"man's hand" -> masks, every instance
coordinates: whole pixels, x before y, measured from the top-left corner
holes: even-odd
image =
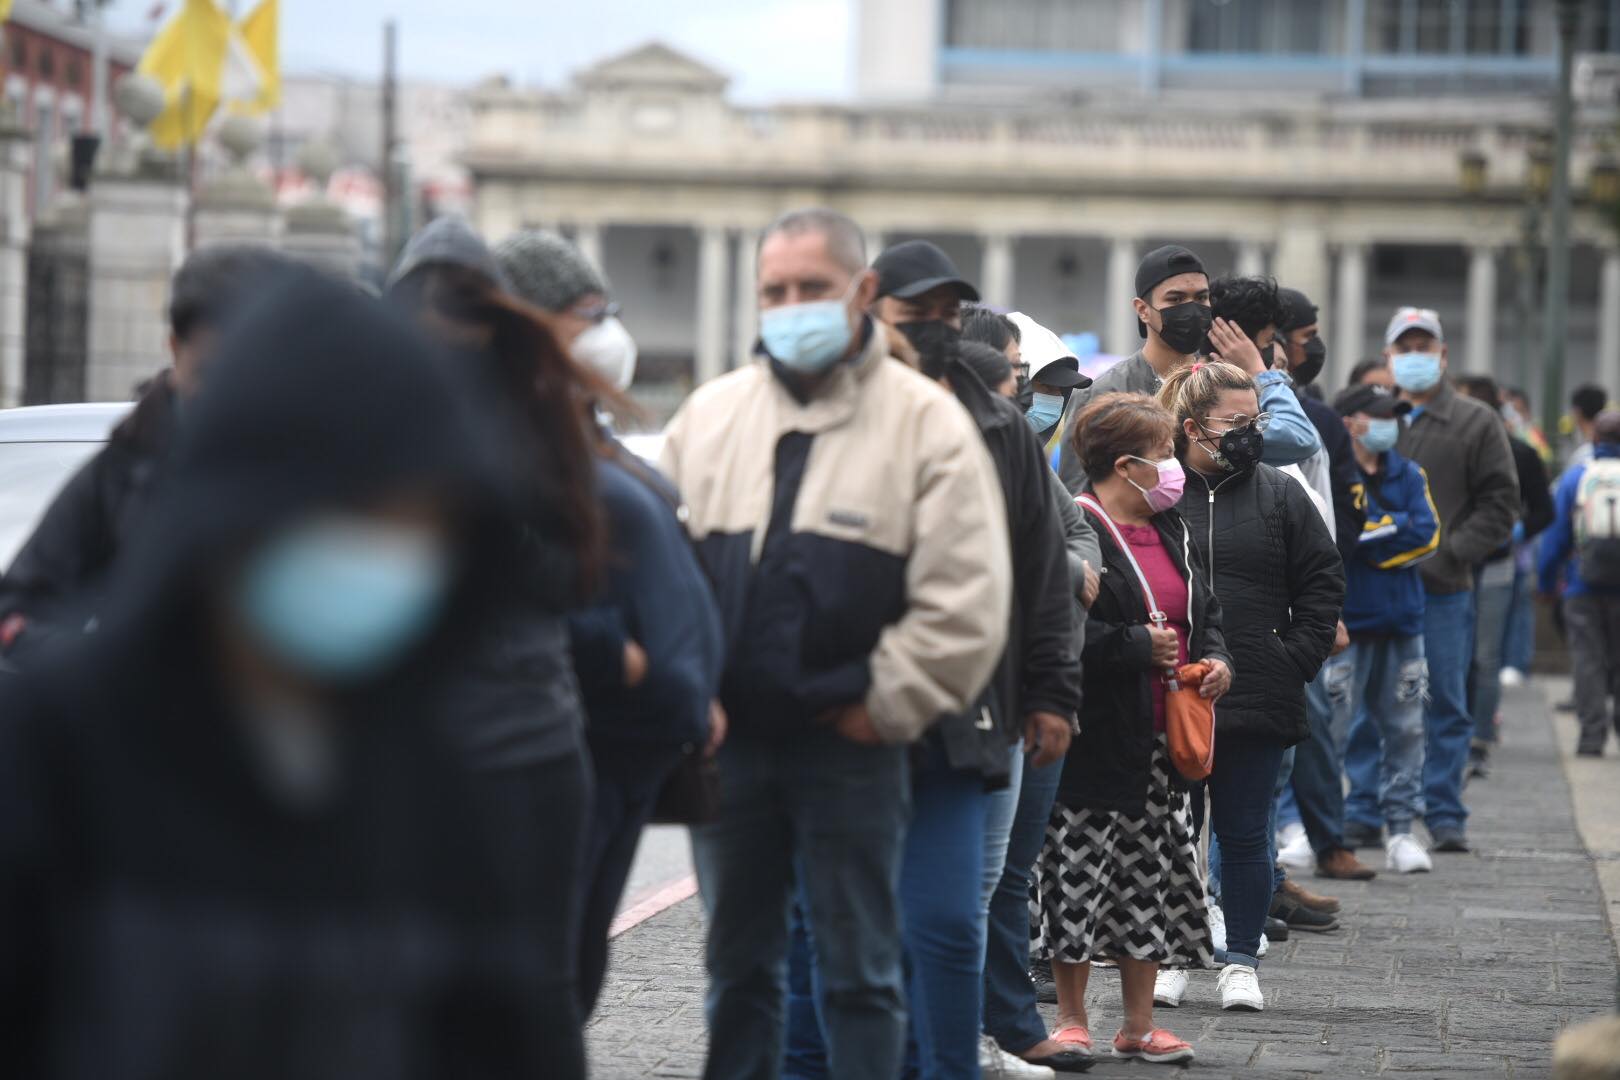
[[[1071,739],[1072,728],[1068,721],[1054,713],[1038,711],[1027,714],[1024,735],[1025,752],[1030,755],[1031,763],[1037,767],[1044,767],[1055,763],[1066,755]]]
[[[1175,666],[1179,657],[1178,641],[1175,631],[1166,627],[1147,626],[1152,643],[1152,662],[1156,668],[1170,668]]]
[[[822,715],[821,722],[832,726],[840,736],[859,745],[868,746],[880,746],[883,741],[876,729],[866,705],[861,703],[832,710]]]
[[[711,701],[710,716],[710,728],[709,735],[705,748],[705,756],[713,758],[726,739],[729,728],[729,722],[726,714],[719,700]]]
[[[1338,656],[1350,647],[1351,639],[1346,625],[1341,618],[1337,624],[1335,638],[1330,656]]]
[[[1256,376],[1266,370],[1259,350],[1237,326],[1223,318],[1215,318],[1209,334],[1210,340],[1216,351],[1218,359],[1236,366],[1252,376]]]
[[[1080,598],[1083,606],[1088,609],[1095,603],[1100,591],[1100,577],[1087,560],[1082,560],[1083,570],[1083,582],[1081,587]]]
[[[1217,699],[1227,693],[1231,687],[1232,673],[1227,664],[1217,659],[1209,658],[1205,661],[1210,664],[1210,671],[1204,678],[1200,687],[1200,696],[1207,699]]]
[[[632,689],[638,687],[646,678],[649,662],[645,651],[636,641],[626,640],[623,662],[625,687]]]

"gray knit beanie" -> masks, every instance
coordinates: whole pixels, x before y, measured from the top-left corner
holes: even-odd
[[[496,250],[496,257],[519,297],[546,311],[559,312],[568,308],[585,295],[593,293],[607,295],[609,289],[603,278],[575,246],[557,233],[547,230],[528,229],[518,232],[501,243]]]

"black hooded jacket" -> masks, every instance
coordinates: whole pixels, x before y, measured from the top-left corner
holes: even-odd
[[[70,627],[76,631],[95,615],[104,578],[117,553],[124,547],[151,500],[174,430],[178,402],[167,371],[150,381],[132,412],[113,430],[108,442],[62,488],[0,582],[0,621],[18,616],[25,621],[5,649],[10,659],[26,658],[52,637]]]
[[[1097,528],[1103,563],[1098,597],[1087,617],[1083,658],[1085,666],[1085,704],[1080,714],[1080,734],[1071,744],[1063,767],[1058,797],[1063,806],[1142,814],[1145,808],[1155,738],[1152,681],[1159,674],[1153,664],[1148,605],[1132,566],[1106,528]],[[1223,634],[1223,611],[1200,568],[1187,524],[1176,510],[1167,510],[1151,519],[1179,573],[1190,583],[1189,616],[1191,633],[1188,654],[1193,660],[1220,659],[1236,671]]]
[[[483,449],[463,393],[421,341],[374,303],[338,286],[302,279],[254,309],[223,343],[207,384],[181,426],[163,488],[114,570],[98,632],[64,639],[3,690],[0,708],[0,990],[0,1074],[21,1078],[195,1078],[504,1077],[545,1075],[547,1054],[526,1022],[542,1004],[547,965],[488,849],[492,827],[446,734],[437,691],[463,660],[456,646],[497,605],[510,564],[511,505],[494,454]],[[249,736],[251,710],[224,687],[214,590],[254,541],[308,516],[419,490],[442,493],[463,570],[435,632],[383,676],[327,702],[336,780],[321,799],[303,804],[279,794],[267,756]]]
[[[1201,567],[1222,603],[1224,636],[1233,660],[1234,682],[1217,707],[1217,734],[1251,737],[1292,746],[1308,736],[1304,691],[1331,652],[1346,590],[1343,562],[1321,517],[1300,482],[1264,464],[1211,480],[1189,467],[1180,510],[1190,529]]]
[[[1065,541],[1042,450],[1017,407],[991,391],[963,364],[955,363],[946,368],[951,389],[978,426],[997,471],[1006,505],[1014,582],[1008,640],[985,701],[995,721],[996,738],[984,735],[977,713],[948,718],[937,728],[953,765],[995,765],[981,770],[993,778],[1007,775],[1006,747],[1022,735],[1024,716],[1039,710],[1072,719],[1080,706],[1080,668],[1076,620],[1072,604]]]

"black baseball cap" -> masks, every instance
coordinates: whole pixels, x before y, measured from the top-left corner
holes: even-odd
[[[872,267],[879,275],[878,297],[891,296],[901,299],[914,298],[943,285],[953,285],[962,300],[977,302],[980,298],[978,291],[964,279],[949,257],[937,245],[925,240],[910,240],[890,246],[879,255]]]
[[[1092,380],[1079,372],[1079,364],[1077,358],[1071,356],[1055,359],[1036,371],[1032,370],[1030,377],[1031,381],[1063,389],[1086,388],[1092,384]]]
[[[1374,418],[1383,419],[1406,415],[1414,409],[1410,402],[1397,398],[1388,388],[1374,384],[1362,384],[1349,387],[1338,394],[1334,401],[1334,408],[1342,417],[1363,413]]]
[[[1145,255],[1139,265],[1135,278],[1136,296],[1146,300],[1157,285],[1170,278],[1186,273],[1208,274],[1198,255],[1181,245],[1165,245],[1151,251]],[[1147,329],[1144,323],[1138,318],[1139,335],[1143,338],[1147,338]]]
[[[1277,291],[1284,310],[1284,322],[1277,328],[1284,332],[1289,332],[1318,323],[1318,308],[1301,290],[1283,287]]]

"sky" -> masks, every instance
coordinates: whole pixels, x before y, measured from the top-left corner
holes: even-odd
[[[390,16],[398,22],[401,74],[406,78],[468,83],[491,74],[506,74],[522,85],[562,86],[572,73],[602,58],[659,39],[732,76],[732,99],[749,103],[840,98],[850,94],[854,0],[454,0],[280,0],[283,70],[377,77],[381,67],[381,25]],[[158,0],[113,0],[108,12],[111,24],[126,31],[143,32]],[[168,14],[178,10],[183,0],[165,0]],[[255,0],[236,0],[239,10],[248,11]]]

